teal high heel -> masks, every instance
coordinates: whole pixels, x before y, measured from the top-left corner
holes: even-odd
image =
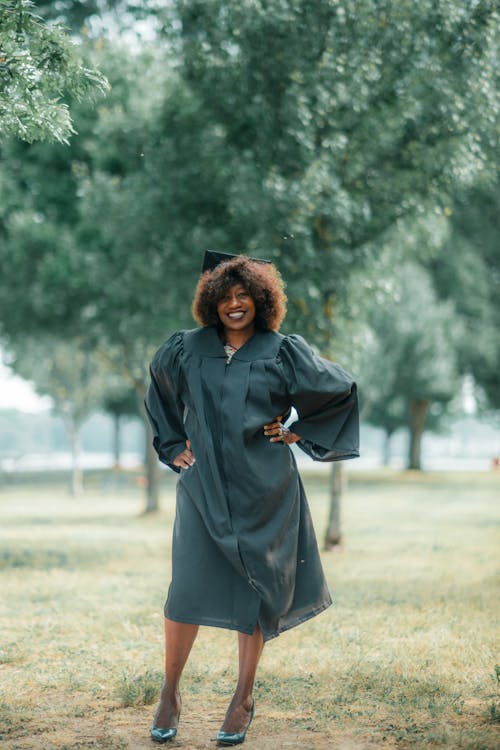
[[[173,728],[162,728],[158,727],[153,723],[151,730],[151,739],[157,742],[161,743],[165,743],[170,741],[174,739],[177,733],[177,727]],[[178,721],[180,718],[180,712],[179,710]]]
[[[164,743],[173,740],[177,733],[177,728],[170,728],[162,729],[164,728],[159,728],[153,725],[151,729],[151,736],[152,740],[160,743]]]
[[[251,707],[249,720],[244,730],[238,733],[231,733],[219,730],[216,737],[217,745],[222,746],[232,746],[240,744],[244,742],[247,731],[254,717],[254,702],[252,702],[252,707]]]

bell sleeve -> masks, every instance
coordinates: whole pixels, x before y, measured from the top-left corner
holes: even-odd
[[[301,437],[297,445],[313,459],[319,461],[335,461],[359,457],[359,417],[356,384],[348,373],[338,365],[316,355],[302,337],[297,335],[285,336],[280,349],[279,358],[287,384],[290,401],[297,411],[299,419],[290,425],[289,429]]]
[[[179,384],[182,376],[181,369],[181,360],[183,345],[183,334],[180,332],[175,334],[165,342],[156,354],[150,366],[151,381],[146,393],[144,401],[146,411],[153,433],[153,446],[158,454],[159,460],[178,473],[180,469],[172,463],[175,457],[185,449],[187,437],[185,433],[183,423],[184,407],[179,395]]]

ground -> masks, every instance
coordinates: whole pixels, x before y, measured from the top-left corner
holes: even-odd
[[[310,749],[435,748],[494,750],[500,746],[498,690],[495,655],[498,618],[497,593],[499,474],[431,474],[379,472],[352,475],[344,501],[344,547],[322,556],[335,604],[328,611],[266,645],[255,691],[256,715],[244,746],[250,750]],[[162,606],[169,578],[169,542],[174,509],[174,480],[165,475],[160,514],[141,516],[142,491],[127,478],[101,474],[88,479],[85,495],[73,500],[58,483],[37,488],[25,482],[0,487],[0,612],[2,620],[0,654],[0,732],[5,750],[126,749],[155,748],[147,735],[162,680]],[[208,628],[201,631],[184,676],[182,717],[173,748],[212,749],[235,680],[236,642],[234,633]],[[310,474],[304,479],[320,539],[327,517],[326,476]]]

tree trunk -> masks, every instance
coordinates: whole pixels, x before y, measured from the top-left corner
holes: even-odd
[[[389,466],[391,457],[391,445],[392,431],[386,430],[385,432],[383,448],[383,464],[386,468]]]
[[[421,442],[427,415],[430,403],[428,399],[416,399],[409,402],[408,412],[410,437],[408,461],[408,469],[421,470]]]
[[[70,439],[71,447],[72,464],[71,469],[71,475],[70,492],[72,496],[77,496],[83,493],[83,482],[80,457],[81,459],[81,448],[79,426],[73,418],[69,417],[65,421],[67,431]]]
[[[159,510],[159,470],[158,457],[153,446],[153,434],[148,420],[146,432],[146,473],[147,477],[146,496],[146,502],[145,513],[155,512]]]
[[[158,458],[153,446],[153,437],[151,428],[146,413],[144,403],[144,398],[146,390],[145,384],[141,381],[136,381],[135,388],[138,400],[140,412],[144,421],[146,438],[145,453],[146,483],[146,504],[144,509],[144,513],[158,512],[159,508],[159,473]]]
[[[346,482],[345,472],[342,461],[332,463],[329,478],[329,482],[330,500],[328,524],[324,542],[324,550],[328,551],[342,543],[341,517],[341,501]]]
[[[120,436],[121,418],[119,414],[115,413],[113,415],[113,444],[114,466],[115,470],[120,468]]]

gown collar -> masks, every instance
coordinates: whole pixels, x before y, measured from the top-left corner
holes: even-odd
[[[232,355],[232,360],[247,361],[252,361],[256,359],[275,357],[284,336],[276,332],[256,329],[251,338]],[[193,331],[196,340],[193,342],[195,351],[200,355],[204,357],[216,357],[226,359],[227,355],[224,349],[224,344],[220,336],[216,326],[208,326]]]

